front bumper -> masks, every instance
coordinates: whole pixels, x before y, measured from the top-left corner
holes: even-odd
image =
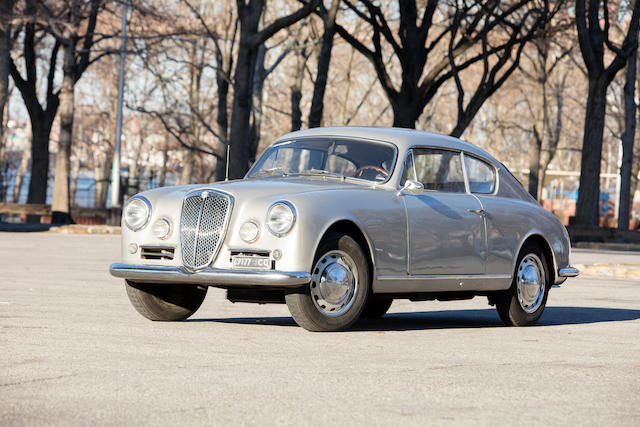
[[[110,272],[112,276],[137,282],[152,283],[192,284],[222,286],[257,286],[280,287],[297,287],[309,283],[311,279],[309,272],[285,272],[270,270],[232,270],[208,268],[191,273],[180,267],[137,265],[115,263],[110,266]]]
[[[579,270],[573,267],[566,267],[564,268],[560,268],[558,271],[556,282],[555,284],[560,284],[564,282],[567,278],[571,277],[575,277],[579,275]]]

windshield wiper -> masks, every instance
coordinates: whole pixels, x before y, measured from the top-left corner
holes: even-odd
[[[312,175],[325,176],[335,177],[343,179],[346,177],[344,175],[324,170],[311,169],[309,170],[305,170],[291,175],[314,176]]]
[[[267,169],[257,172],[250,177],[254,178],[266,176],[287,176],[288,174],[284,172],[285,171],[280,168],[270,168],[272,169]]]

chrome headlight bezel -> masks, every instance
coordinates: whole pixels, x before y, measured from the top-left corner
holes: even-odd
[[[151,213],[152,207],[150,202],[147,198],[143,196],[138,195],[130,198],[126,203],[122,211],[122,216],[123,222],[129,229],[133,231],[137,231],[143,229],[149,222],[151,217]],[[135,203],[146,210],[146,213],[144,221],[138,224],[132,224],[130,220],[129,216],[127,212],[128,208],[132,206],[133,203]]]
[[[296,222],[297,218],[296,210],[293,204],[287,201],[279,201],[272,204],[268,209],[265,223],[270,232],[277,237],[282,237],[288,234],[293,228]],[[277,209],[281,209],[283,208],[289,211],[287,215],[291,217],[287,220],[287,224],[283,227],[274,228],[274,216],[278,214]],[[279,211],[282,213],[286,213],[286,211]]]

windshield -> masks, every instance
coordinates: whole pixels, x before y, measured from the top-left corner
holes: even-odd
[[[393,145],[372,142],[344,140],[303,140],[283,143],[271,147],[259,160],[250,173],[249,178],[268,176],[315,175],[349,177],[376,182],[385,182],[391,174],[396,153],[396,149]]]

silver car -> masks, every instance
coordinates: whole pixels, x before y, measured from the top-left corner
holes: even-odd
[[[278,139],[266,149],[243,179],[212,184],[169,187],[146,191],[129,199],[123,209],[122,240],[122,262],[110,265],[111,275],[126,279],[126,291],[135,309],[150,320],[185,320],[199,308],[210,285],[226,289],[228,299],[234,302],[286,303],[296,323],[310,331],[334,331],[348,328],[360,317],[382,317],[396,298],[416,301],[466,299],[485,295],[507,325],[533,325],[543,313],[550,288],[579,273],[569,265],[570,243],[565,227],[550,213],[541,208],[502,164],[479,148],[455,138],[406,129],[345,127],[312,129],[291,133]]]

